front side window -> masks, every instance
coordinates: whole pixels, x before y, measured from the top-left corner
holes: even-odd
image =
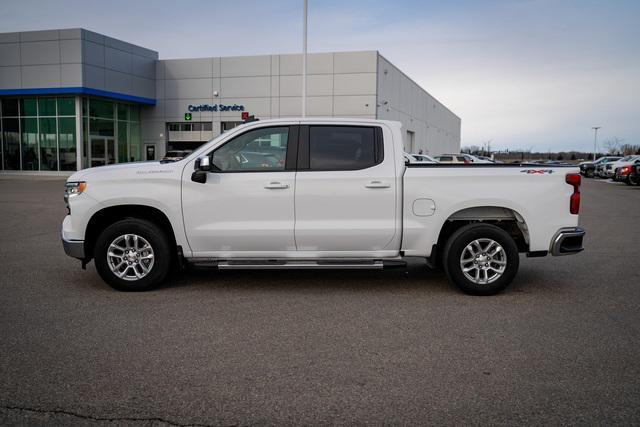
[[[377,144],[376,140],[375,129],[371,127],[343,126],[311,126],[309,133],[309,169],[318,171],[327,170],[355,170],[364,169],[376,165],[381,159],[382,152],[381,144]]]
[[[236,137],[214,151],[213,163],[220,171],[227,172],[254,171],[281,171],[285,170],[285,164],[289,127],[271,127],[252,130]]]

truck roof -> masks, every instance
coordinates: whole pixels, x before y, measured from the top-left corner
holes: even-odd
[[[268,119],[250,122],[246,124],[265,123],[287,123],[295,121],[295,122],[308,123],[333,123],[356,122],[360,123],[364,122],[371,123],[385,124],[396,127],[397,126],[401,127],[403,125],[399,121],[364,118],[356,118],[324,117],[297,117],[285,117],[273,119]]]

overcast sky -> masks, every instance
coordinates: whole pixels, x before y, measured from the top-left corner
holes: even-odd
[[[479,145],[490,139],[494,148],[531,148],[542,151],[578,149],[589,150],[593,143],[592,126],[601,126],[600,143],[616,135],[627,143],[640,144],[640,0],[562,1],[558,0],[450,1],[387,1],[309,0],[309,51],[360,50],[377,50],[462,118],[462,145]],[[159,51],[161,58],[173,58],[301,52],[302,0],[270,1],[152,1],[116,0],[40,1],[0,1],[0,32],[58,28],[81,27]]]

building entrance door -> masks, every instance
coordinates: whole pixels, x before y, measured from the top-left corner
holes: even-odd
[[[91,163],[91,167],[107,165],[115,163],[116,154],[115,151],[115,141],[113,137],[95,136],[91,136],[90,153]]]

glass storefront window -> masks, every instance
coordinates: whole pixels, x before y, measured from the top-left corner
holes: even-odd
[[[56,116],[56,98],[38,98],[38,114],[41,116]]]
[[[20,104],[21,116],[37,116],[37,104],[38,100],[35,98],[26,98],[20,100]]]
[[[40,170],[47,171],[53,171],[57,170],[57,163],[56,118],[39,118],[40,154]]]
[[[38,136],[38,118],[21,118],[22,142],[21,141],[22,154],[22,170],[36,171],[39,170]]]
[[[140,161],[141,157],[140,152],[141,147],[140,138],[140,127],[139,123],[132,122],[130,125],[130,161]]]
[[[92,117],[111,119],[115,118],[114,117],[114,104],[113,102],[95,99],[89,99],[89,116]]]
[[[58,116],[75,116],[75,98],[71,97],[65,97],[63,98],[57,98],[58,110]]]
[[[76,170],[76,161],[77,163],[76,155],[75,118],[69,118],[65,117],[58,119],[58,133],[59,155],[59,160],[60,170]]]
[[[84,116],[82,120],[83,120],[83,145],[82,152],[83,156],[82,163],[82,168],[88,168],[89,166],[88,155],[89,157],[88,146],[88,140],[89,142],[88,133],[89,129],[88,124],[88,117]],[[86,99],[83,99],[83,105],[86,109]]]
[[[138,106],[132,105],[131,104],[129,111],[130,116],[129,120],[135,122],[139,122],[140,120],[140,110]]]
[[[20,144],[19,123],[18,118],[3,118],[2,122],[3,146],[3,165],[5,170],[20,170]],[[5,104],[5,100],[3,100],[3,108]],[[15,105],[17,111],[17,99]]]
[[[114,122],[111,120],[107,120],[92,118],[90,118],[89,123],[90,135],[92,136],[96,135],[97,136],[109,136],[114,137]]]
[[[118,121],[118,162],[122,163],[122,162],[128,162],[128,123],[123,121]]]
[[[129,107],[127,105],[123,104],[118,104],[117,107],[117,119],[123,121],[127,121],[128,119],[128,111]]]
[[[3,99],[2,102],[2,116],[5,117],[16,117],[19,115],[18,112],[18,99]]]
[[[80,135],[76,135],[76,98],[72,96],[48,97],[0,98],[0,169],[10,170],[43,171],[69,171],[77,169],[77,145]],[[83,124],[82,141],[83,147],[82,168],[137,160],[141,159],[140,106],[87,97],[82,99]]]

